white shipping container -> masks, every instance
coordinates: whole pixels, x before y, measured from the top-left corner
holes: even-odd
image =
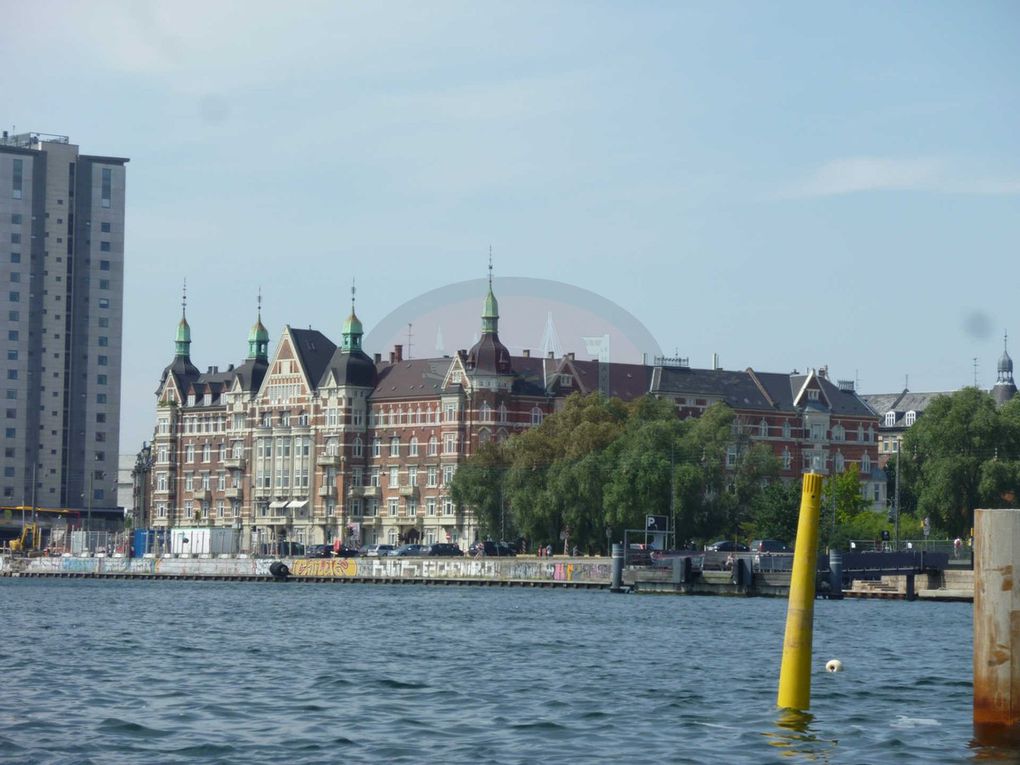
[[[224,554],[233,555],[239,553],[239,530],[231,528],[186,528],[171,530],[171,550],[174,554],[205,555],[220,555]]]

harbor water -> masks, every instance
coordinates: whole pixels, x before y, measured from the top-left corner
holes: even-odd
[[[1015,761],[1018,752],[978,746],[971,738],[971,605],[872,601],[816,602],[811,712],[793,719],[775,708],[786,608],[785,599],[614,595],[603,591],[397,585],[2,579],[3,640],[0,644],[4,699],[0,707],[0,763],[268,762],[299,763],[359,762],[526,763],[537,762],[906,763]],[[827,659],[840,658],[846,671],[834,675],[823,670]]]

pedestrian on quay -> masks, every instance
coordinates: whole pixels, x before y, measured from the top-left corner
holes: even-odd
[[[552,557],[553,553],[553,549],[551,544],[547,544],[545,551],[546,558],[547,557]]]
[[[954,549],[954,557],[959,558],[961,553],[962,547],[962,539],[959,537],[955,538],[953,543]]]

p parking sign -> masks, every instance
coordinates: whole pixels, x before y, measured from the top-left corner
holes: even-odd
[[[646,515],[646,532],[667,532],[667,516],[659,515]]]

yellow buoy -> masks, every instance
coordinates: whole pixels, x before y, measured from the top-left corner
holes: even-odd
[[[818,528],[822,483],[822,475],[808,472],[804,476],[793,566],[791,574],[789,601],[777,704],[781,708],[808,710],[810,705],[810,684],[813,626],[813,611],[815,592],[815,571],[817,560]]]

